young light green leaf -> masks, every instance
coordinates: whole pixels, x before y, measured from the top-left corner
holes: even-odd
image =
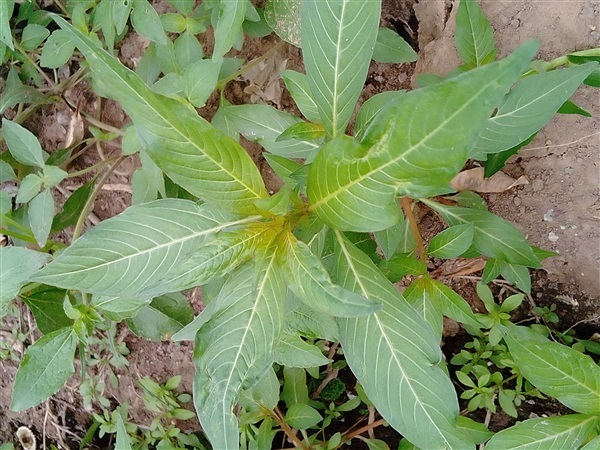
[[[124,67],[113,57],[98,47],[88,38],[73,28],[59,16],[53,16],[56,22],[68,32],[71,38],[86,57],[96,77],[94,85],[108,97],[118,100],[133,121],[146,152],[169,178],[192,194],[210,202],[218,203],[221,208],[243,214],[250,214],[254,212],[253,200],[268,196],[258,169],[246,151],[233,140],[225,136],[203,119],[191,108],[173,99],[166,98],[154,93],[132,72]]]
[[[40,191],[42,186],[43,180],[38,174],[33,173],[26,176],[22,181],[19,187],[16,199],[16,202],[23,204],[28,202],[36,196]]]
[[[200,108],[204,106],[206,101],[210,96],[214,90],[217,83],[221,64],[210,60],[200,60],[193,63],[186,68],[183,74],[183,87],[186,96],[195,107]]]
[[[586,64],[526,77],[520,81],[499,106],[495,115],[490,118],[471,151],[476,156],[504,151],[518,145],[541,129],[555,114],[564,102],[569,98],[588,75],[597,67],[598,63],[592,62]]]
[[[11,154],[17,161],[23,164],[43,168],[44,166],[44,153],[38,140],[30,131],[16,123],[3,118],[2,125],[3,136]]]
[[[493,432],[489,431],[486,425],[482,423],[473,420],[465,416],[459,416],[457,421],[457,425],[458,429],[471,438],[471,439],[475,444],[479,444],[484,443],[490,439],[494,434]]]
[[[285,418],[286,423],[291,427],[303,430],[310,428],[318,424],[324,418],[315,409],[308,405],[303,403],[296,403],[290,407],[286,413]]]
[[[141,308],[149,304],[151,300],[129,297],[113,296],[109,297],[103,296],[93,296],[92,301],[92,306],[98,311],[114,322],[119,322],[124,319],[134,318],[137,315]],[[150,307],[150,311],[146,312],[145,317],[148,318],[148,316],[154,312]],[[156,323],[152,323],[153,327],[156,326]],[[142,332],[141,334],[146,334]]]
[[[54,200],[50,189],[45,189],[35,197],[31,201],[28,206],[28,214],[29,224],[35,238],[40,247],[44,247],[50,233],[55,210],[54,205]]]
[[[116,439],[115,448],[122,450],[130,450],[132,449],[129,436],[125,424],[124,419],[121,415],[117,413],[116,416]]]
[[[133,0],[133,10],[131,13],[131,23],[136,32],[140,35],[150,40],[159,44],[166,44],[168,38],[167,37],[163,28],[159,15],[151,4],[146,0]]]
[[[58,68],[66,64],[72,56],[76,46],[75,44],[66,32],[62,30],[55,30],[49,37],[44,45],[40,61],[40,65],[47,68],[54,69]]]
[[[597,414],[600,401],[600,368],[589,356],[579,352],[565,345],[543,339],[531,339],[536,333],[528,328],[517,326],[510,326],[503,329],[510,352],[522,375],[543,393],[553,397],[573,410],[585,414]]]
[[[132,205],[137,205],[150,202],[157,199],[157,191],[153,187],[148,173],[141,167],[138,167],[134,172],[131,179],[132,201]]]
[[[576,449],[585,443],[597,425],[598,417],[579,414],[571,414],[569,415],[530,419],[520,422],[513,426],[500,431],[491,438],[485,446],[485,450],[508,450],[512,449],[527,450],[547,450]]]
[[[200,206],[189,200],[167,199],[130,207],[123,213],[103,222],[89,231],[64,251],[49,265],[35,276],[36,281],[65,288],[76,289],[101,295],[135,296],[137,292],[154,283],[154,278],[182,262],[209,237],[222,230],[251,220],[237,220],[232,216],[205,205]]]
[[[86,202],[87,202],[93,191],[95,183],[95,178],[84,184],[71,194],[63,206],[63,210],[54,217],[52,225],[51,232],[55,232],[60,231],[70,226],[75,225]]]
[[[400,281],[405,275],[412,275],[416,276],[426,274],[427,272],[427,266],[419,259],[413,255],[409,254],[399,254],[387,260],[383,261],[379,264],[379,268],[386,278],[393,283]]]
[[[321,350],[317,347],[301,339],[299,335],[283,333],[276,345],[274,353],[274,361],[278,364],[287,367],[307,368],[323,366],[328,364],[330,360],[324,356]]]
[[[289,140],[306,140],[308,141],[318,139],[325,137],[325,132],[322,126],[323,125],[303,122],[298,122],[285,130],[276,140],[278,142]]]
[[[303,0],[268,0],[265,6],[265,10],[264,14],[266,22],[281,39],[297,47],[301,45],[301,9]]]
[[[185,30],[186,26],[186,19],[182,15],[175,13],[165,13],[160,16],[160,20],[163,27],[165,31],[175,33],[181,33]]]
[[[201,60],[203,56],[203,48],[196,36],[188,32],[184,32],[174,41],[174,51],[180,70],[184,71],[191,65]]]
[[[154,298],[150,304],[141,307],[138,313],[127,321],[129,328],[136,334],[146,339],[157,341],[167,340],[193,320],[194,312],[183,295],[178,293],[175,293]]]
[[[457,257],[463,254],[472,245],[474,234],[474,227],[471,222],[466,224],[452,226],[438,234],[432,239],[428,248],[428,254],[438,258],[449,259]]]
[[[10,22],[9,22],[13,12],[14,4],[14,0],[8,0],[0,2],[0,41],[12,50],[14,50],[14,46],[12,38]]]
[[[383,303],[384,307],[373,315],[351,319],[336,319],[340,328],[342,346],[348,363],[370,399],[386,421],[417,446],[423,448],[472,448],[467,439],[456,429],[455,422],[458,415],[458,404],[452,383],[438,364],[442,359],[438,340],[429,326],[384,277],[370,259],[345,239],[340,232],[336,232],[336,278],[346,287]]]
[[[314,309],[302,304],[286,317],[285,330],[290,333],[298,333],[302,335],[316,339],[323,339],[331,341],[339,341],[339,329],[333,317],[317,312]]]
[[[468,72],[435,85],[408,93],[399,98],[374,120],[360,143],[346,136],[341,136],[326,143],[311,165],[307,192],[310,208],[327,224],[335,228],[352,231],[378,231],[389,227],[397,222],[400,213],[395,200],[396,195],[408,195],[412,197],[426,197],[450,192],[449,182],[463,166],[468,157],[467,148],[476,138],[492,109],[525,69],[536,49],[536,44],[531,42],[519,48],[508,58]]]
[[[74,371],[73,361],[77,338],[72,328],[67,327],[43,336],[27,349],[23,360],[20,365],[16,375],[12,393],[10,409],[14,411],[22,411],[28,408],[38,405],[55,393],[62,387]]]
[[[402,63],[416,61],[419,56],[404,39],[394,31],[386,27],[380,27],[378,33],[372,57],[374,61],[381,63]]]
[[[142,164],[142,167],[150,179],[151,186],[157,191],[158,191],[163,198],[167,198],[165,183],[163,173],[161,170],[154,162],[143,150],[140,154],[140,160]]]
[[[320,123],[321,121],[318,108],[312,96],[306,75],[290,70],[284,70],[280,74],[290,94],[303,115],[310,121],[316,123]]]
[[[485,210],[448,206],[428,200],[422,199],[423,203],[435,210],[451,226],[471,223],[474,227],[473,248],[482,254],[492,258],[496,258],[514,264],[518,264],[529,267],[540,268],[540,263],[529,244],[523,236],[512,224]]]
[[[308,158],[317,151],[320,143],[312,141],[301,141],[293,140],[278,142],[277,139],[287,128],[302,121],[291,114],[278,110],[271,106],[255,104],[256,105],[221,106],[227,118],[237,131],[249,140],[259,143],[268,151],[273,154],[290,158]]]
[[[461,0],[459,6],[456,18],[456,28],[455,39],[458,52],[465,65],[470,68],[477,67],[489,62],[496,50],[494,41],[493,30],[489,22],[483,13],[476,0]]]
[[[12,202],[13,198],[11,194],[4,190],[0,190],[0,215],[5,215],[12,211],[13,206]]]
[[[531,279],[530,275],[529,270],[526,266],[516,264],[512,264],[502,261],[500,273],[505,280],[513,284],[522,291],[528,294],[532,293],[531,292]]]
[[[23,285],[27,282],[29,277],[34,273],[49,259],[49,255],[24,248],[9,246],[7,247],[0,247],[0,318],[4,317],[8,303],[16,296]]]
[[[26,26],[25,27],[22,32],[21,45],[26,51],[33,51],[50,35],[50,31],[46,27],[36,24],[31,23]]]
[[[242,26],[246,12],[248,3],[246,0],[219,0],[217,20],[215,24],[213,21],[215,39],[215,43],[213,53],[213,59],[216,61],[221,61],[223,56],[232,48],[242,31]]]
[[[377,243],[381,249],[386,259],[391,259],[405,238],[404,233],[406,222],[403,214],[401,214],[398,222],[391,227],[384,230],[375,232],[374,235]],[[412,249],[402,253],[409,253]]]
[[[240,388],[250,388],[272,367],[274,347],[282,328],[284,316],[285,285],[283,275],[274,255],[266,255],[257,259],[256,264],[249,263],[237,269],[226,282],[217,298],[212,301],[220,304],[221,308],[200,328],[196,339],[194,359],[196,374],[194,381],[194,402],[202,427],[214,448],[239,449],[238,424],[233,409]]]
[[[170,4],[180,12],[185,15],[189,15],[192,11],[194,8],[195,4],[195,0],[168,0]]]
[[[51,165],[46,165],[43,169],[43,182],[45,187],[48,188],[58,185],[62,181],[68,176],[68,173],[58,167]]]
[[[35,318],[36,325],[43,334],[48,334],[65,327],[72,326],[74,322],[64,313],[63,302],[67,294],[66,290],[56,288],[42,285],[38,288],[30,292],[24,293],[19,296],[29,307]]]
[[[386,91],[375,95],[368,99],[361,107],[356,117],[354,129],[356,138],[360,140],[365,133],[367,128],[380,111],[387,105],[395,101],[396,99],[405,94],[406,91],[401,90],[399,91]]]
[[[354,317],[371,314],[379,309],[381,305],[367,297],[333,284],[324,266],[305,243],[297,239],[290,233],[286,240],[284,253],[289,281],[289,288],[309,307],[332,316],[341,317]]]
[[[306,370],[299,368],[283,367],[283,387],[281,397],[284,402],[285,402],[288,409],[294,405],[301,403],[308,404],[309,400],[306,375]]]
[[[379,0],[354,1],[350,0],[331,0],[326,2],[318,0],[303,0],[301,15],[301,33],[303,57],[309,85],[318,108],[321,120],[329,136],[334,137],[344,132],[354,111],[355,104],[362,90],[377,37],[377,32],[380,15],[381,4]]]
[[[8,108],[11,108],[20,103],[44,104],[48,102],[46,96],[31,86],[22,84],[15,68],[11,67],[6,80],[6,84],[0,98],[0,115]]]

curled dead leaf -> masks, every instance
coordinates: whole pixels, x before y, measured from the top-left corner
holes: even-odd
[[[457,191],[470,191],[484,193],[496,193],[503,192],[517,186],[528,184],[528,180],[523,176],[515,179],[499,171],[490,178],[484,178],[484,167],[479,167],[460,172],[450,181],[450,186]]]

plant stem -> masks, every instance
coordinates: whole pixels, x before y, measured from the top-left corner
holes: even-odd
[[[91,166],[86,168],[79,171],[73,172],[68,175],[68,178],[73,178],[78,176],[83,175],[91,171],[95,170],[104,166],[120,158],[120,156],[113,156],[115,157],[108,158],[97,163]]]
[[[285,43],[283,40],[278,43],[261,56],[253,60],[246,65],[241,67],[240,69],[228,77],[224,79],[219,83],[219,87],[222,89],[226,84],[233,80],[246,71],[257,65],[261,62],[265,60],[278,51]]]
[[[123,136],[125,133],[120,129],[104,123],[96,119],[92,116],[83,112],[80,113],[84,118],[86,120],[95,126],[106,131],[116,134],[119,136]]]
[[[279,409],[276,407],[273,412],[269,411],[270,416],[275,420],[287,436],[292,440],[295,445],[303,450],[310,450],[296,435],[292,430],[287,424],[283,418]]]
[[[412,209],[412,203],[411,199],[407,197],[403,197],[401,200],[401,205],[406,216],[409,221],[412,231],[416,241],[417,251],[418,255],[422,262],[426,264],[426,253],[421,235],[414,215]]]
[[[344,438],[346,442],[357,436],[362,434],[377,427],[383,425],[381,424],[385,423],[384,419],[379,419],[356,430],[347,434]]]
[[[15,50],[18,50],[36,69],[41,76],[45,79],[49,86],[55,87],[55,84],[46,74],[39,66],[29,55],[17,42],[14,42],[14,46]]]

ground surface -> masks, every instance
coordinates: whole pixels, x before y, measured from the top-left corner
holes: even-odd
[[[540,273],[534,286],[534,299],[542,304],[556,303],[561,320],[568,326],[582,320],[597,320],[600,313],[600,156],[600,92],[581,88],[573,99],[596,117],[592,119],[575,116],[556,117],[519,156],[511,161],[506,170],[512,176],[525,176],[530,184],[488,197],[492,210],[517,225],[534,245],[558,251],[560,255],[543,263],[546,273]],[[539,58],[548,60],[571,51],[600,46],[600,3],[596,0],[570,0],[547,2],[511,1],[483,1],[482,6],[496,32],[500,55],[504,56],[527,39],[535,37],[540,41]],[[444,75],[459,64],[453,40],[454,17],[458,3],[447,0],[422,0],[413,7],[398,0],[384,0],[383,22],[408,35],[418,30],[417,44],[421,58],[416,65],[395,66],[373,63],[361,102],[378,92],[410,87],[414,73],[431,72]],[[30,426],[40,441],[44,429],[49,440],[66,448],[75,448],[79,439],[85,432],[89,414],[81,408],[75,376],[49,403],[22,413],[9,412],[10,385],[16,370],[16,363],[4,360],[0,365],[0,443],[11,439],[16,428],[21,425]],[[193,374],[190,345],[155,344],[128,335],[125,340],[131,352],[128,373],[130,377],[151,376],[156,382],[164,382],[174,374],[183,374],[182,390],[190,393]],[[232,103],[266,102],[283,109],[298,112],[289,95],[281,89],[283,85],[263,74],[261,81],[243,79],[232,83],[227,96]],[[106,190],[96,204],[94,217],[101,220],[121,212],[132,201],[126,187],[137,162],[132,158],[110,181],[111,190]],[[65,106],[55,105],[44,109],[28,126],[39,135],[45,148],[49,150],[59,148],[64,141],[66,130],[61,123],[61,115],[67,114]],[[100,104],[86,89],[70,92],[75,103],[80,100],[83,110],[118,128],[128,121],[114,102]],[[137,389],[130,381],[123,381],[118,389],[104,394],[112,401],[129,401],[134,421],[149,422]],[[275,74],[283,68],[302,69],[301,56],[299,49],[285,45],[262,71]],[[146,46],[142,40],[132,36],[121,44],[120,55],[125,63],[133,65]],[[278,40],[272,37],[248,40],[242,53],[247,60],[260,56]],[[279,184],[261,157],[259,146],[245,142],[264,175],[269,189],[276,190]],[[201,112],[208,118],[213,117],[216,98]],[[552,412],[553,405],[539,405],[535,413]],[[256,90],[246,88],[257,83],[266,96],[256,96]],[[77,162],[82,167],[90,166],[97,156]],[[192,422],[182,425],[183,430],[197,430],[197,424]],[[107,147],[107,155],[118,149]]]

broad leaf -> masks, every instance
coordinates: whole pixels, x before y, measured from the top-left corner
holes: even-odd
[[[73,320],[64,313],[63,302],[68,291],[47,286],[41,286],[31,292],[20,295],[20,297],[27,305],[34,316],[38,329],[44,334],[50,333],[73,324]]]
[[[474,227],[473,248],[481,254],[493,258],[501,259],[507,262],[535,268],[539,268],[540,264],[531,247],[524,237],[512,224],[489,212],[479,209],[447,206],[433,201],[422,199],[422,202],[440,214],[445,221],[451,226],[471,223]]]
[[[119,322],[124,319],[132,318],[136,316],[142,307],[150,303],[151,300],[117,296],[110,297],[94,296],[92,300],[93,307],[104,315],[109,319],[115,322]],[[150,322],[153,328],[157,326],[156,322]],[[149,313],[146,313],[144,318],[148,318]]]
[[[116,448],[123,450],[130,450],[132,449],[129,436],[127,431],[123,417],[117,413],[116,416]]]
[[[600,402],[600,368],[590,357],[562,344],[543,339],[533,339],[535,332],[524,327],[512,326],[504,328],[505,338],[512,356],[522,375],[543,393],[555,398],[559,401],[573,410],[585,414],[598,414],[598,406]]]
[[[222,306],[202,327],[197,334],[194,357],[196,372],[194,383],[194,403],[203,429],[214,448],[239,449],[238,426],[233,408],[240,389],[250,388],[270,369],[273,362],[273,351],[283,325],[285,286],[282,274],[273,255],[266,255],[255,264],[247,264],[235,271],[224,286],[218,298],[212,301]]]
[[[288,409],[294,405],[300,403],[308,404],[309,400],[306,375],[306,370],[299,368],[283,367],[283,387],[281,395],[281,399],[285,402]]]
[[[44,247],[45,245],[51,230],[54,214],[54,200],[50,189],[45,189],[29,202],[28,211],[28,218],[30,227],[36,240],[40,247]]]
[[[472,223],[465,224],[452,226],[438,234],[432,239],[428,248],[428,254],[435,257],[447,259],[455,258],[463,254],[472,245],[474,234],[474,227]]]
[[[310,207],[326,224],[338,229],[354,231],[378,231],[396,224],[400,213],[395,200],[396,194],[414,197],[426,197],[450,192],[449,183],[468,159],[468,148],[491,113],[494,105],[504,95],[526,67],[536,48],[536,44],[531,42],[519,48],[508,58],[462,74],[438,84],[414,91],[400,97],[373,121],[361,142],[343,135],[325,144],[310,167],[307,195]]]
[[[260,144],[268,151],[273,154],[290,158],[308,158],[320,148],[317,142],[292,140],[284,141],[277,141],[277,139],[287,128],[302,121],[289,113],[280,111],[269,105],[257,105],[223,106],[221,108],[229,121],[237,131],[249,140]]]
[[[13,10],[14,6],[14,0],[8,0],[0,2],[0,41],[12,50],[14,50],[14,46],[11,31],[11,27],[9,22],[12,15]]]
[[[246,12],[248,2],[245,0],[219,0],[218,5],[217,20],[213,25],[215,29],[214,33],[215,37],[215,43],[213,53],[213,59],[216,61],[221,61],[223,56],[232,48],[242,31],[242,26]]]
[[[210,96],[214,90],[217,83],[221,65],[216,63],[211,60],[201,60],[195,62],[185,69],[183,75],[184,91],[186,96],[195,107],[200,108],[204,106],[206,101]]]
[[[189,305],[187,300],[182,294],[174,293],[175,294],[166,295],[155,298],[149,305],[142,306],[138,313],[132,318],[127,320],[128,325],[135,334],[149,340],[158,341],[168,340],[172,336],[192,321],[194,315],[194,311]],[[120,299],[124,302],[128,299]]]
[[[259,171],[245,150],[234,141],[224,135],[203,119],[192,109],[173,99],[166,98],[152,92],[135,73],[126,68],[105,51],[97,47],[95,43],[57,16],[52,17],[65,30],[87,59],[95,76],[95,85],[103,94],[120,102],[135,124],[145,150],[158,166],[175,182],[192,194],[211,202],[218,203],[220,207],[242,214],[251,213],[255,210],[251,200],[268,196]]]
[[[354,135],[360,140],[365,133],[367,128],[380,111],[384,109],[384,107],[406,93],[405,89],[398,91],[386,91],[375,95],[369,98],[361,107],[356,118],[354,128]]]
[[[296,239],[291,233],[286,240],[284,253],[289,281],[289,288],[308,306],[316,310],[329,315],[339,317],[355,317],[370,314],[378,310],[381,305],[365,296],[343,288],[333,283],[321,261],[313,254],[308,245]]]
[[[76,46],[70,38],[68,33],[62,30],[55,30],[49,38],[45,42],[40,60],[40,66],[52,69],[56,69],[66,64],[72,56]]]
[[[184,71],[193,64],[201,60],[203,56],[203,49],[197,37],[188,31],[180,35],[174,42],[174,51],[180,70]]]
[[[5,86],[0,99],[0,115],[8,108],[15,106],[20,103],[44,104],[48,102],[46,96],[31,86],[22,84],[16,70],[13,65],[9,71]]]
[[[276,363],[286,367],[306,368],[322,366],[327,364],[331,361],[324,356],[321,350],[317,347],[303,340],[298,335],[284,333],[280,338],[275,348],[274,359]]]
[[[301,8],[303,0],[268,0],[265,6],[264,16],[267,23],[281,39],[295,46],[300,46],[301,42],[301,31],[300,26]]]
[[[438,340],[429,326],[384,277],[369,259],[345,239],[340,233],[336,231],[336,279],[346,287],[384,304],[381,310],[369,316],[351,319],[336,319],[340,328],[342,346],[348,363],[370,399],[386,421],[417,446],[423,448],[473,448],[456,428],[456,419],[458,415],[458,404],[452,383],[439,365],[442,359]]]
[[[332,316],[328,316],[313,309],[302,304],[286,317],[285,330],[290,333],[298,333],[302,335],[316,339],[323,339],[331,341],[339,341],[339,330],[337,324]]]
[[[45,27],[41,25],[31,23],[23,28],[22,35],[21,46],[27,51],[33,51],[50,35],[50,31]]]
[[[497,153],[516,146],[537,132],[546,124],[589,74],[593,71],[597,64],[593,62],[582,65],[530,76],[522,79],[499,106],[495,115],[489,119],[487,125],[480,135],[472,150],[473,156],[478,156],[488,153]]]
[[[486,160],[484,164],[484,175],[487,179],[492,176],[503,168],[510,157],[518,153],[519,150],[530,143],[538,133],[534,133],[533,135],[528,138],[524,141],[509,149],[496,153],[488,154],[484,156],[486,156]]]
[[[416,61],[418,57],[417,53],[412,48],[399,34],[389,28],[384,27],[380,27],[377,35],[377,39],[373,53],[373,60],[382,63],[400,63]]]
[[[333,137],[344,133],[364,84],[376,40],[381,6],[380,0],[365,0],[361,1],[345,0],[304,0],[302,5],[301,22],[302,51],[309,85],[318,108],[321,120],[328,134]]]
[[[20,365],[15,378],[12,394],[10,409],[14,411],[22,411],[28,408],[38,405],[55,393],[61,388],[74,371],[73,361],[77,338],[71,327],[61,329],[49,334],[44,335],[26,350],[24,358]]]
[[[84,184],[71,194],[63,206],[63,210],[55,216],[52,223],[51,232],[55,232],[60,231],[68,227],[76,224],[83,209],[83,207],[90,197],[93,191],[95,183],[95,178]]]
[[[598,417],[577,414],[563,416],[543,417],[526,420],[506,429],[502,430],[492,437],[485,446],[485,450],[509,450],[513,449],[526,450],[549,450],[576,449],[586,442],[598,423]]]
[[[3,160],[0,160],[0,183],[3,183],[7,181],[13,181],[17,180],[17,177],[13,169],[10,164],[9,164]],[[8,192],[4,191],[5,192],[8,194]]]
[[[171,268],[183,262],[192,251],[209,237],[219,231],[252,219],[236,221],[234,217],[206,205],[199,206],[193,202],[185,200],[166,199],[131,207],[121,214],[99,224],[76,241],[34,277],[35,281],[70,289],[74,289],[106,296],[134,296]]]
[[[285,416],[285,421],[289,426],[303,430],[314,426],[324,419],[315,409],[308,405],[303,403],[296,403],[289,408]]]
[[[23,164],[43,168],[44,166],[44,153],[37,138],[30,131],[16,123],[3,118],[2,121],[2,130],[4,138],[11,154],[17,161]]]
[[[379,264],[379,268],[386,278],[393,283],[400,281],[405,275],[412,275],[416,276],[426,274],[427,272],[427,266],[419,259],[415,255],[407,254],[399,254],[387,260],[383,261]]]
[[[471,68],[482,65],[490,61],[493,57],[496,50],[494,42],[493,30],[489,22],[481,10],[476,0],[461,0],[458,9],[456,19],[456,28],[455,39],[458,52],[465,65]]]
[[[26,203],[33,199],[40,191],[43,183],[43,179],[36,173],[33,173],[26,176],[20,183],[16,199],[16,203]]]
[[[6,307],[10,301],[16,297],[20,289],[27,281],[30,276],[34,273],[49,259],[49,255],[24,248],[10,246],[8,247],[0,247],[0,318],[3,318],[6,313]]]
[[[131,22],[133,27],[138,34],[146,38],[159,44],[165,44],[168,39],[164,31],[159,15],[151,4],[146,0],[133,0],[133,10],[131,13]]]
[[[405,221],[404,215],[401,214],[397,223],[391,227],[384,230],[375,232],[374,235],[377,243],[381,249],[386,259],[391,259],[401,244],[405,244],[406,237],[404,233],[406,229],[407,221]],[[405,251],[401,251],[401,253],[409,253],[412,249]],[[402,245],[403,249],[406,245]]]
[[[306,75],[290,70],[284,70],[280,74],[290,94],[303,115],[311,122],[320,123],[321,121],[318,108],[312,96]]]

